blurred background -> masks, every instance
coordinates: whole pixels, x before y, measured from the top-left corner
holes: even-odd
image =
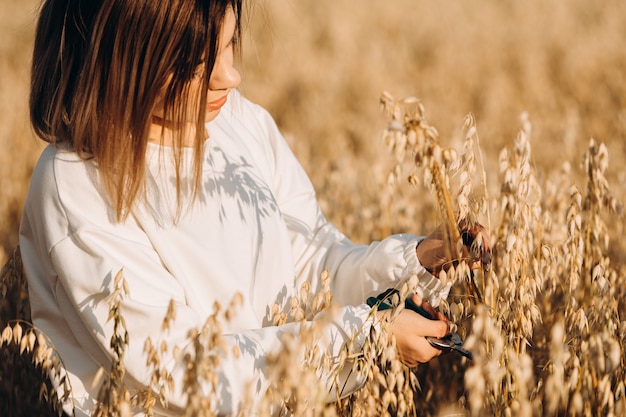
[[[439,130],[442,144],[461,150],[463,117],[472,112],[476,118],[490,196],[498,196],[498,153],[505,147],[512,147],[522,112],[527,112],[532,128],[533,163],[543,182],[569,164],[573,181],[584,187],[584,178],[580,163],[591,137],[607,145],[610,159],[608,178],[613,194],[622,201],[626,184],[626,47],[626,3],[618,0],[527,0],[523,2],[509,0],[439,1],[429,0],[253,0],[245,19],[241,69],[244,81],[241,88],[244,94],[271,112],[314,183],[326,215],[357,242],[375,239],[390,231],[428,232],[437,221],[432,198],[425,189],[405,187],[395,198],[391,218],[383,218],[380,200],[386,192],[386,175],[394,163],[380,138],[386,122],[378,100],[384,89],[397,97],[419,96],[427,110],[428,122]],[[27,105],[30,61],[38,0],[0,0],[0,247],[0,265],[16,244],[20,214],[30,175],[42,147],[29,128]],[[624,228],[620,222],[613,231],[618,242]]]

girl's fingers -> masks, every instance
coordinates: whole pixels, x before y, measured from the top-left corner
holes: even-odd
[[[429,313],[431,317],[435,318],[436,316],[437,318],[437,312],[431,304],[426,301],[423,301],[421,305],[423,309]]]
[[[436,314],[437,319],[440,320],[448,322],[449,325],[449,323],[447,317],[442,313],[441,312],[437,312]],[[448,327],[449,329],[449,326]]]
[[[406,364],[411,367],[415,367],[420,363],[425,363],[429,361],[435,357],[440,356],[444,351],[435,347],[434,347],[429,343],[425,337],[423,337],[416,341],[415,350],[414,354],[410,361],[411,362]]]
[[[419,323],[416,327],[416,332],[418,336],[426,336],[440,338],[446,336],[449,332],[450,327],[449,323],[446,318],[440,319],[434,319],[432,320],[419,315],[418,316]],[[439,317],[435,312],[432,317]]]
[[[469,265],[471,269],[489,268],[491,261],[491,247],[488,229],[477,223],[472,226],[468,226],[463,224],[459,225],[464,246],[463,251],[463,256],[469,258]]]
[[[414,292],[411,296],[412,301],[416,304],[420,306],[429,314],[432,319],[424,318],[430,322],[441,322],[445,323],[445,332],[443,335],[437,336],[430,334],[424,334],[424,336],[442,337],[448,334],[450,326],[449,322],[446,316],[439,312],[427,301],[422,299],[420,295]],[[438,332],[442,329],[440,325],[435,325],[437,326],[433,327],[434,331]]]
[[[403,363],[411,368],[419,363],[427,362],[433,358],[440,355],[442,351],[431,345],[428,341],[425,336],[441,338],[447,334],[449,322],[440,320],[431,320],[424,317],[411,311],[402,311],[400,315],[396,317],[392,325],[391,333],[395,336],[400,356]]]
[[[421,296],[420,295],[420,294],[414,292],[411,296],[412,301],[416,304],[419,305],[421,305],[423,301]]]
[[[417,293],[413,293],[411,296],[411,300],[417,305],[423,308],[432,318],[436,318],[438,317],[438,313],[437,312],[431,304],[427,301],[422,299],[422,297]]]

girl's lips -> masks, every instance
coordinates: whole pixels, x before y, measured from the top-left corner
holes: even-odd
[[[222,97],[221,98],[211,102],[207,103],[206,108],[210,111],[214,111],[218,110],[226,103],[227,99],[227,95],[226,95]]]

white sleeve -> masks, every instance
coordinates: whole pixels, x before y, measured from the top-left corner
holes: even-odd
[[[313,186],[304,170],[295,157],[269,114],[261,108],[257,106],[258,116],[267,132],[274,164],[275,180],[274,186],[277,200],[291,236],[297,273],[300,279],[315,282],[325,267],[331,273],[333,298],[342,305],[356,305],[364,302],[367,297],[381,292],[390,287],[396,287],[414,275],[418,277],[418,287],[414,289],[435,306],[448,295],[450,284],[444,285],[421,265],[416,254],[416,245],[424,238],[409,234],[392,235],[380,241],[373,242],[368,245],[355,245],[329,222],[324,217],[318,204]]]

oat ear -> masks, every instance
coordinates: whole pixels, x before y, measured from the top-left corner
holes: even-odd
[[[27,282],[23,267],[20,249],[18,245],[12,252],[9,258],[0,271],[0,359],[0,413],[3,416],[40,415],[61,415],[63,404],[71,402],[71,388],[62,362],[48,338],[32,324]],[[56,387],[62,387],[63,392],[57,391]]]
[[[24,320],[31,323],[31,318],[30,305],[28,295],[28,288],[26,279],[23,268],[20,248],[18,245],[13,251],[5,264],[0,271],[0,326],[4,327],[9,320]]]

